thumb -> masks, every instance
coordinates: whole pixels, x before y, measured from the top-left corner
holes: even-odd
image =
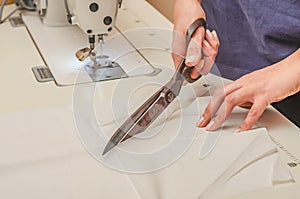
[[[196,31],[191,40],[188,46],[187,52],[186,55],[186,65],[189,66],[195,66],[199,64],[202,58],[202,52],[201,54],[202,48],[202,43],[205,35],[205,31],[204,27],[199,27]]]
[[[186,51],[185,42],[185,34],[181,32],[174,30],[173,32],[172,49],[172,57],[175,67],[177,68],[181,61],[185,56]]]

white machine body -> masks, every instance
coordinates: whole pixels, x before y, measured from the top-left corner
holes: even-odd
[[[99,35],[108,34],[112,29],[114,25],[118,9],[120,7],[122,0],[35,0],[39,13],[41,16],[45,25],[52,26],[64,26],[70,24],[74,25],[78,25],[86,34],[91,35]]]
[[[102,34],[106,34],[112,30],[113,28],[119,5],[119,0],[68,0],[68,5],[71,16],[71,23],[79,26],[85,33],[90,34],[97,35]]]

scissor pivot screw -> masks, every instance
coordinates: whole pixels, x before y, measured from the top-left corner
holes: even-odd
[[[166,99],[168,103],[170,103],[175,99],[175,95],[170,91],[166,94]]]

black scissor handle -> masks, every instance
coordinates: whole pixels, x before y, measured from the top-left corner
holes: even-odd
[[[192,37],[196,31],[199,27],[204,27],[205,31],[206,29],[206,21],[202,18],[198,18],[190,25],[186,33],[186,51],[188,48],[188,46],[192,38]],[[185,68],[182,74],[189,83],[192,83],[196,81],[200,78],[201,78],[201,75],[194,79],[192,79],[190,75],[192,70],[192,69],[196,68],[193,66],[191,67],[185,66]],[[185,63],[185,60],[184,61]]]
[[[194,66],[192,67],[186,67],[186,68],[183,73],[183,75],[185,79],[188,83],[192,83],[196,81],[202,77],[202,76],[200,73],[198,77],[194,79],[192,78],[191,77],[191,73],[192,69],[196,68]]]

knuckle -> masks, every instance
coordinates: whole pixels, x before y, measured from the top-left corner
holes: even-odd
[[[214,94],[215,97],[220,98],[224,96],[224,92],[225,92],[223,88],[221,87],[219,88],[217,88]]]
[[[220,113],[215,117],[214,121],[218,124],[220,124],[224,122],[225,120],[225,116],[221,113]]]
[[[260,109],[262,108],[251,108],[249,111],[248,115],[252,117],[259,117],[262,113],[264,109],[265,108]]]
[[[213,52],[212,54],[214,54],[215,51],[217,47],[216,44],[212,44],[211,47],[211,48]]]
[[[204,58],[208,58],[212,56],[213,53],[212,53],[211,49],[207,48],[209,47],[205,47],[205,50],[203,52],[203,56]]]
[[[209,51],[211,51],[210,48],[211,47],[209,47],[205,45],[204,45],[202,50],[203,50],[204,57],[209,57],[211,52]]]
[[[226,104],[233,105],[235,101],[235,97],[231,95],[229,95],[225,97],[225,102]]]
[[[257,116],[258,114],[258,110],[256,109],[250,109],[249,114],[249,116]]]
[[[215,46],[215,50],[217,51],[220,45],[218,42]]]
[[[215,49],[212,56],[215,57],[217,56],[218,51],[216,50]]]
[[[218,44],[218,42],[214,40],[211,42],[211,45],[214,49],[217,48]]]

